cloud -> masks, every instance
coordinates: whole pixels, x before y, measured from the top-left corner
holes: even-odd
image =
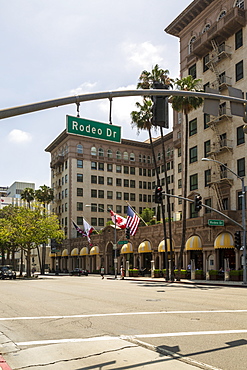
[[[22,130],[17,129],[13,129],[8,135],[8,141],[13,143],[17,143],[24,144],[32,141],[32,137],[30,133],[22,131]]]
[[[160,64],[164,61],[163,60],[162,54],[164,54],[164,46],[160,45],[153,45],[150,41],[146,41],[140,44],[134,43],[126,43],[128,42],[123,43],[122,47],[127,59],[129,63],[139,66],[141,68],[146,69],[150,69],[156,64]]]
[[[88,82],[84,82],[78,87],[74,89],[70,90],[70,94],[73,95],[79,95],[88,93],[94,90],[94,89],[97,85],[96,81],[95,83]]]

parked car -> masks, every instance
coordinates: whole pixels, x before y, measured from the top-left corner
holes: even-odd
[[[81,276],[83,275],[88,276],[88,272],[89,271],[78,268],[76,268],[69,273],[72,277],[72,275],[77,276]]]
[[[12,270],[13,269],[9,266],[1,266],[0,269],[0,279],[5,279],[7,278],[12,279],[16,279],[16,272]]]

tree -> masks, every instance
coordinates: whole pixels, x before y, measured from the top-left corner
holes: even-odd
[[[179,112],[182,112],[185,116],[184,144],[184,163],[183,170],[184,168],[183,177],[183,197],[187,197],[188,168],[188,137],[189,131],[188,114],[192,111],[198,108],[202,105],[203,101],[202,97],[197,97],[191,96],[185,95],[187,96],[175,96],[171,98],[172,104],[173,109]],[[201,79],[194,79],[190,74],[189,76],[176,80],[176,85],[179,90],[190,91],[201,91],[200,87]],[[181,245],[179,257],[178,262],[178,267],[179,275],[182,265],[182,258],[185,245],[186,229],[186,222],[187,204],[185,200],[183,200],[182,213],[182,228]],[[180,279],[180,275],[178,278]]]
[[[131,112],[132,122],[136,125],[138,129],[147,129],[149,133],[150,142],[153,156],[155,169],[157,180],[157,185],[160,185],[160,183],[156,159],[151,135],[152,121],[152,102],[150,97],[144,97],[144,104],[136,103],[137,107],[139,107],[139,112]],[[169,71],[161,69],[156,63],[151,72],[144,70],[139,77],[139,81],[136,88],[150,89],[157,83],[162,84],[165,89],[169,89],[172,85],[173,80],[168,77]],[[162,200],[161,207],[163,222],[164,233],[165,251],[165,262],[166,266],[167,280],[169,279],[168,260],[167,247],[167,243],[165,217],[165,211],[163,202]],[[168,193],[168,187],[166,165],[166,161],[164,143],[163,129],[164,128],[160,127],[164,164],[165,172],[164,170],[165,175],[166,193]],[[172,238],[171,217],[170,200],[168,196],[167,202],[169,225],[169,234],[171,241],[172,246]],[[173,253],[171,249],[171,279],[173,280],[174,277],[173,272]],[[158,212],[157,216],[159,216],[159,204],[158,207]]]
[[[21,199],[25,200],[28,204],[29,209],[30,208],[30,204],[35,198],[35,193],[34,189],[30,188],[26,188],[22,191],[21,195]]]

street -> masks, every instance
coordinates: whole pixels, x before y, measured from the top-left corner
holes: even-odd
[[[164,368],[176,361],[174,369],[187,369],[195,368],[232,370],[245,369],[247,361],[246,345],[247,341],[247,306],[246,302],[247,292],[246,288],[172,283],[166,283],[163,279],[159,282],[150,281],[102,279],[98,276],[47,276],[28,280],[0,280],[0,352],[11,369],[105,369],[132,369],[144,368],[157,369]],[[133,361],[121,354],[123,348],[136,353]],[[175,360],[166,356],[169,352],[178,358]],[[136,348],[140,349],[140,358],[137,354]],[[111,351],[116,357],[113,362]]]

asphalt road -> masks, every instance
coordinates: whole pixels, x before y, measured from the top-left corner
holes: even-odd
[[[161,356],[170,352],[179,358],[173,369],[183,369],[186,363],[194,365],[194,368],[233,370],[247,369],[247,289],[238,287],[202,286],[162,282],[102,279],[98,276],[79,277],[55,276],[28,280],[0,281],[0,352],[12,369],[78,369],[137,369],[141,368],[160,369],[168,369],[169,358]],[[109,354],[110,350],[114,351],[125,366],[117,367]],[[92,357],[98,352],[102,357],[102,366],[92,364]],[[127,352],[121,357],[123,347],[136,354],[133,360],[127,359]],[[83,368],[80,364],[83,356]]]

